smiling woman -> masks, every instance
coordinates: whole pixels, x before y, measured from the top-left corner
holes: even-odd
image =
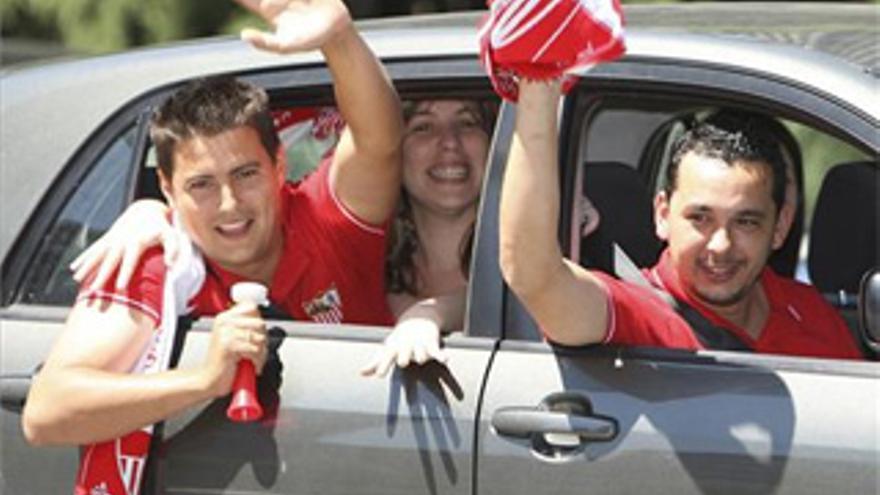
[[[386,280],[391,308],[398,315],[417,300],[464,290],[470,246],[492,129],[494,125],[495,106],[493,102],[473,100],[425,100],[408,102],[404,106],[405,131],[403,147],[403,191],[392,233],[386,265]]]

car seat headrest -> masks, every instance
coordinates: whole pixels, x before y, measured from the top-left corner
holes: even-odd
[[[831,169],[824,178],[816,204],[811,231],[808,262],[811,281],[821,292],[830,293],[844,292],[854,294],[858,292],[860,281],[864,274],[878,265],[878,211],[880,207],[878,200],[878,163],[865,161],[840,164]]]
[[[598,228],[581,242],[581,263],[613,273],[613,242],[619,245],[639,267],[650,266],[656,262],[662,245],[654,234],[652,198],[647,186],[634,167],[618,162],[588,162],[584,164],[583,189],[602,217]]]

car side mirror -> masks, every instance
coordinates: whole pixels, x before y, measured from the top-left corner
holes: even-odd
[[[880,268],[876,267],[866,273],[861,280],[859,292],[858,305],[860,333],[861,337],[867,346],[871,350],[875,357],[880,356]]]

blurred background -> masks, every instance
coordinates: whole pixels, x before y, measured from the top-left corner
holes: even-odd
[[[0,62],[4,66],[48,57],[79,56],[113,52],[138,46],[220,34],[236,34],[243,26],[260,24],[234,2],[219,0],[0,0]],[[357,19],[436,12],[485,9],[486,0],[345,0],[351,11]],[[673,0],[624,0],[623,4],[632,3],[672,3]]]
[[[0,31],[2,38],[0,45],[0,57],[4,66],[36,58],[85,55],[113,52],[138,46],[220,34],[237,34],[242,27],[260,25],[260,21],[232,1],[218,0],[0,0]],[[443,11],[477,10],[485,8],[486,0],[345,0],[354,17],[358,19]]]

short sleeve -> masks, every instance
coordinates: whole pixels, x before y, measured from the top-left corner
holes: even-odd
[[[675,311],[672,307],[651,289],[616,279],[608,274],[595,273],[605,285],[609,301],[609,327],[606,334],[606,343],[691,349],[698,349],[702,347],[686,322]]]
[[[120,289],[115,288],[116,272],[101,288],[93,289],[87,288],[93,277],[87,278],[83,283],[77,300],[94,301],[98,300],[123,305],[141,312],[151,318],[157,327],[161,321],[162,301],[162,289],[165,277],[166,269],[161,248],[152,248],[144,253],[134,272],[131,280],[127,287]]]
[[[348,209],[336,195],[330,184],[330,172],[332,160],[332,156],[328,156],[321,163],[317,169],[299,184],[299,188],[306,198],[310,207],[313,217],[325,225],[333,226],[335,232],[344,232],[348,235],[371,237],[384,237],[387,224],[375,225],[360,218]]]
[[[358,270],[365,279],[372,280],[381,275],[386,246],[386,224],[379,226],[366,222],[350,212],[334,194],[330,186],[329,173],[331,160],[328,156],[321,164],[316,171],[299,184],[295,195],[297,206],[288,212],[290,228],[308,231],[310,240],[317,243],[322,258],[328,261],[334,260],[349,270]]]

